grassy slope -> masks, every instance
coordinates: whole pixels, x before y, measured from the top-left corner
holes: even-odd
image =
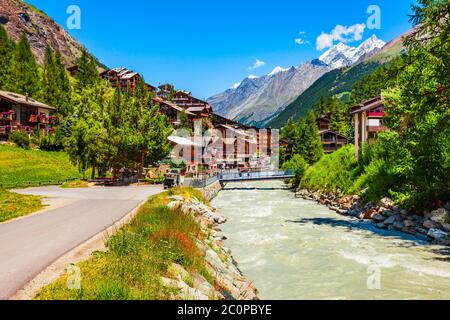
[[[39,210],[43,208],[40,197],[27,195],[21,195],[14,193],[8,191],[0,188],[0,223],[8,220],[27,215],[31,213]]]
[[[376,70],[380,65],[376,60],[369,63],[362,63],[350,68],[334,70],[326,74],[319,79],[273,120],[269,123],[269,127],[278,128],[282,127],[292,116],[296,120],[305,115],[312,109],[321,97],[329,97],[342,94],[346,92],[350,92],[354,84],[364,76],[369,74]]]
[[[7,188],[18,187],[24,187],[32,185],[58,184],[58,182],[72,179],[81,178],[77,168],[70,163],[68,155],[61,152],[48,152],[32,150],[26,150],[15,147],[5,146],[0,146],[0,184]]]
[[[357,186],[357,182],[359,175],[358,165],[354,155],[354,145],[349,145],[333,153],[325,156],[318,162],[307,170],[301,182],[301,188],[308,189],[312,191],[317,191],[319,190],[337,193],[338,189],[342,195],[347,195],[353,193],[358,193],[360,186]]]
[[[109,239],[107,243],[109,251],[105,253],[95,253],[92,258],[79,264],[82,277],[81,290],[67,290],[67,276],[63,276],[56,282],[44,288],[36,298],[43,300],[80,299],[97,300],[139,300],[170,299],[172,292],[161,284],[159,280],[161,276],[170,276],[171,272],[169,267],[173,262],[182,265],[190,274],[200,273],[212,284],[213,280],[206,270],[203,255],[196,245],[196,238],[202,238],[201,230],[194,218],[177,211],[171,210],[166,206],[169,202],[169,196],[179,194],[185,197],[194,196],[200,200],[206,202],[199,191],[188,188],[176,188],[151,198],[145,206],[141,209],[133,222],[125,227]]]

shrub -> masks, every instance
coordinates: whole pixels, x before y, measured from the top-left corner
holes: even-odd
[[[343,194],[349,194],[353,189],[354,182],[358,175],[359,169],[354,156],[354,145],[349,145],[331,154],[324,156],[321,160],[307,170],[301,182],[301,187],[315,191],[319,190]]]
[[[30,147],[30,137],[25,132],[19,131],[15,131],[10,134],[10,140],[15,143],[18,147],[25,149],[29,149]]]
[[[294,171],[295,177],[292,181],[293,186],[297,187],[298,185],[299,187],[300,182],[309,166],[305,159],[301,156],[297,154],[292,157],[289,161],[284,163],[282,168],[284,169],[282,170],[290,170]]]
[[[63,150],[63,144],[58,133],[54,133],[56,134],[46,134],[41,136],[39,142],[39,148],[44,151],[59,151]]]

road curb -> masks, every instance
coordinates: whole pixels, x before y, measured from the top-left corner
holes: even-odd
[[[124,226],[130,223],[135,217],[141,208],[146,204],[148,200],[142,202],[134,209],[121,219],[106,229],[64,254],[42,271],[30,281],[21,289],[9,298],[9,300],[32,300],[38,294],[41,289],[55,281],[65,273],[67,267],[71,264],[75,264],[87,260],[95,251],[107,251],[105,244],[106,240],[114,234]]]

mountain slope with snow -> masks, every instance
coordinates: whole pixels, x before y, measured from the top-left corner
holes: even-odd
[[[223,116],[249,125],[264,126],[306,90],[316,81],[326,73],[339,68],[352,66],[364,58],[370,57],[381,50],[386,43],[373,36],[357,47],[351,47],[341,43],[334,46],[327,51],[318,59],[303,64],[298,67],[284,68],[278,66],[272,72],[265,76],[259,77],[250,76],[231,88],[208,99],[215,112]]]

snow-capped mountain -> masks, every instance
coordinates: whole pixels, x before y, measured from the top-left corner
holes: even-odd
[[[351,47],[344,44],[340,43],[334,46],[323,54],[319,59],[334,69],[351,66],[359,61],[362,57],[366,57],[374,54],[379,51],[384,47],[386,43],[373,35],[372,37],[365,41],[358,47]]]
[[[267,75],[259,77],[251,76],[236,84],[231,88],[208,99],[209,103],[213,106],[213,110],[220,115],[241,122],[245,124],[263,126],[312,85],[316,81],[326,73],[335,69],[350,66],[379,52],[386,43],[373,36],[357,47],[351,47],[341,43],[334,46],[327,51],[318,59],[304,63],[298,67],[284,68],[278,66]]]

